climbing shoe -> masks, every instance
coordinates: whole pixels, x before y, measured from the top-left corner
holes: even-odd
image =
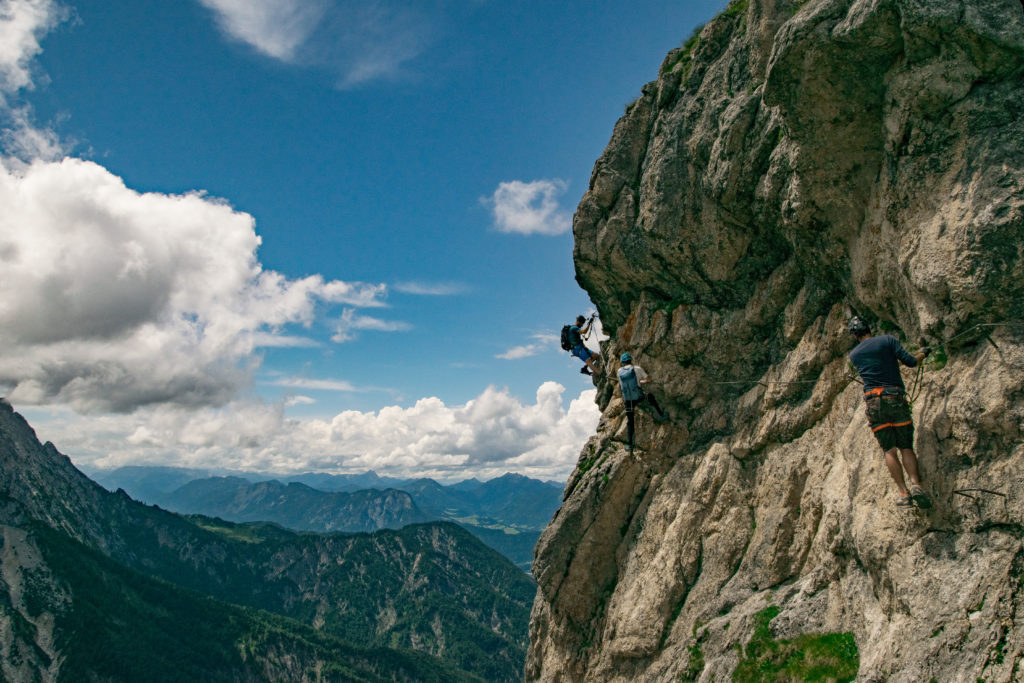
[[[904,494],[900,493],[902,494],[898,494],[895,504],[898,507],[913,507],[914,503],[913,497],[909,494]]]
[[[912,485],[910,488],[910,495],[918,507],[922,509],[929,509],[932,505],[932,501],[926,492],[918,485]]]
[[[591,376],[592,372],[585,366],[584,366],[580,369],[580,373],[584,375]]]

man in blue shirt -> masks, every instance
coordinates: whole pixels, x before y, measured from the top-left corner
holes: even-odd
[[[581,373],[589,375],[599,371],[599,366],[595,365],[599,358],[598,354],[593,353],[585,346],[583,337],[589,333],[593,323],[593,315],[589,321],[580,314],[576,319],[575,325],[571,326],[570,331],[571,355],[575,356],[585,363],[585,367],[581,368]]]
[[[897,506],[911,506],[915,503],[922,508],[931,507],[931,501],[921,485],[917,459],[913,449],[914,431],[910,406],[907,401],[905,387],[899,368],[899,363],[914,368],[931,352],[928,348],[914,355],[906,351],[895,337],[888,335],[871,336],[871,328],[860,318],[855,316],[849,322],[849,331],[859,342],[848,356],[863,380],[867,417],[873,432],[885,455],[886,466],[897,486],[900,494],[896,502]],[[903,474],[904,468],[910,481],[909,491]]]

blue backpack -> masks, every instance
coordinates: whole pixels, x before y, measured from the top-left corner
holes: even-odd
[[[644,398],[644,394],[639,385],[634,368],[631,365],[620,368],[617,372],[622,392],[623,398],[629,401],[638,401]]]

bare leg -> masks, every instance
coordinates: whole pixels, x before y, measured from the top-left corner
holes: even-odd
[[[885,452],[885,460],[888,471],[895,482],[901,494],[906,495],[909,493],[903,475],[903,468],[898,457],[898,453],[899,449],[893,448]],[[916,477],[916,459],[914,459],[914,477]]]
[[[920,482],[917,457],[912,448],[901,448],[900,451],[902,455],[902,464],[905,469],[911,484],[920,486]]]

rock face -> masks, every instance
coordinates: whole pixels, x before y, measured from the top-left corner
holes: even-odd
[[[1024,544],[1024,4],[1016,0],[735,0],[683,47],[669,53],[659,74],[618,123],[574,218],[576,275],[599,309],[609,340],[602,347],[606,380],[597,380],[603,418],[567,485],[563,506],[537,545],[534,569],[540,589],[533,610],[526,679],[552,681],[727,680],[759,654],[751,639],[794,642],[799,635],[848,632],[856,644],[859,681],[1024,681]],[[922,375],[914,408],[917,450],[926,487],[937,503],[930,511],[896,509],[895,490],[865,418],[860,388],[847,364],[846,319],[854,313],[902,338],[910,349],[925,342],[941,351]],[[623,405],[614,381],[615,359],[627,349],[654,379],[652,389],[672,418],[662,425],[640,412],[636,453],[625,453]]]

